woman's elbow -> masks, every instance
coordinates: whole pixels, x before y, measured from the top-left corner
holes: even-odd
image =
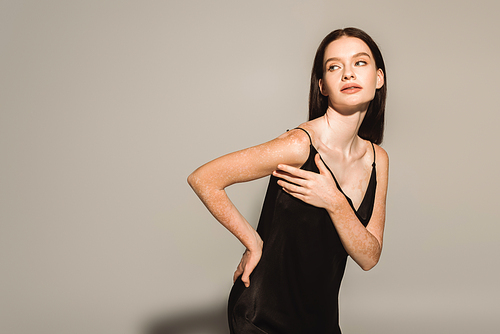
[[[187,178],[187,182],[192,188],[194,181],[194,177],[192,172]]]
[[[364,271],[368,271],[375,267],[379,261],[380,257],[380,254],[378,254],[365,261],[358,263],[358,264]]]
[[[201,171],[200,173],[200,169],[198,169],[193,172],[187,177],[187,182],[193,190],[199,197],[211,192],[214,188],[214,186],[213,182],[208,182],[207,177],[207,175]]]
[[[376,262],[372,262],[367,264],[360,265],[360,266],[364,271],[368,271],[375,267],[375,266],[378,262],[378,259]]]
[[[197,170],[196,170],[190,174],[187,178],[187,182],[192,189],[196,192],[196,191],[199,187],[199,184],[200,180],[198,175],[197,174]]]
[[[370,270],[374,267],[376,266],[380,259],[382,248],[381,243],[378,241],[371,246],[373,247],[371,247],[364,252],[364,256],[362,258],[361,257],[359,262],[357,262],[360,267],[365,271],[369,271]]]

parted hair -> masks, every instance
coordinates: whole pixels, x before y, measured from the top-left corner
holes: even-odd
[[[325,114],[328,107],[328,97],[322,95],[319,86],[319,79],[322,79],[325,71],[323,61],[326,47],[332,42],[344,36],[357,38],[365,42],[370,49],[374,59],[377,69],[381,69],[384,74],[384,85],[376,91],[374,98],[370,103],[363,121],[359,129],[358,134],[361,138],[368,140],[376,144],[380,144],[383,140],[384,126],[384,119],[387,89],[387,78],[384,61],[381,53],[377,45],[369,35],[362,30],[357,28],[349,27],[350,28],[338,29],[328,34],[319,45],[314,60],[311,76],[311,81],[309,99],[309,120],[312,120]]]

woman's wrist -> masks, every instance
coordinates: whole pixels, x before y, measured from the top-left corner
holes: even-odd
[[[246,247],[249,251],[254,252],[261,252],[262,250],[263,245],[263,241],[260,236],[256,230],[253,230],[253,237],[251,243],[247,246]]]
[[[346,197],[339,191],[338,192],[338,193],[333,196],[328,202],[327,206],[325,209],[331,214],[339,213],[340,212],[347,206],[349,206],[349,204]]]

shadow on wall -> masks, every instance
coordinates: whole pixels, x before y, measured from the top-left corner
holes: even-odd
[[[146,326],[144,334],[228,334],[229,332],[227,321],[227,314],[226,305],[212,308],[208,310],[199,310],[173,316],[164,316],[160,318],[151,320]]]

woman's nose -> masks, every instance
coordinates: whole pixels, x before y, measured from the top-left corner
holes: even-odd
[[[343,74],[343,80],[346,80],[355,79],[355,75],[351,68],[350,67],[346,67]]]

